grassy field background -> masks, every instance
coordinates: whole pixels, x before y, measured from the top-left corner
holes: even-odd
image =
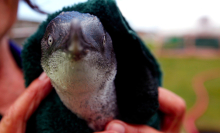
[[[158,60],[161,65],[162,70],[164,75],[163,76],[163,87],[164,87],[172,91],[180,96],[185,100],[187,105],[187,109],[191,108],[195,102],[196,98],[196,96],[193,90],[193,87],[192,82],[194,77],[198,74],[202,72],[218,68],[220,68],[220,58],[216,59],[212,59],[188,58],[166,58],[158,57]],[[207,110],[203,116],[199,118],[196,122],[198,129],[203,130],[215,130],[220,131],[220,78],[218,78],[205,82],[205,86],[209,94],[209,105]]]

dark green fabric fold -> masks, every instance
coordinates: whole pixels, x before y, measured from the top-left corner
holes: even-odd
[[[83,13],[89,13],[98,17],[106,30],[110,35],[112,39],[117,61],[117,73],[115,81],[118,107],[119,109],[120,119],[126,122],[138,124],[147,124],[156,128],[159,128],[160,120],[157,110],[159,106],[158,99],[158,86],[161,86],[162,79],[162,75],[158,64],[153,56],[136,33],[129,25],[118,8],[114,0],[90,0],[84,3],[80,3],[49,15],[47,20],[42,23],[35,34],[34,34],[25,42],[22,54],[23,63],[26,85],[27,86],[42,73],[42,69],[40,64],[41,52],[41,47],[40,43],[45,31],[47,24],[60,13],[63,11],[77,11]],[[34,133],[34,132],[45,133],[54,133],[58,132],[67,133],[80,133],[93,132],[87,125],[84,120],[77,118],[75,114],[72,113],[63,105],[55,91],[52,91],[44,100],[28,122],[27,128],[27,132]]]

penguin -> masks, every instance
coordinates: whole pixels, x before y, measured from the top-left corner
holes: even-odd
[[[95,16],[88,13],[81,13],[74,11],[62,12],[48,24],[44,35],[41,41],[41,64],[43,69],[50,79],[52,84],[61,100],[65,106],[80,118],[86,121],[89,127],[95,131],[99,131],[103,130],[107,123],[112,120],[118,118],[118,111],[116,93],[114,81],[117,71],[117,63],[110,35],[107,33],[99,19]]]

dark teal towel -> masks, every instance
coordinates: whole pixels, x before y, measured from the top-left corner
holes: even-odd
[[[24,45],[22,53],[24,74],[25,74],[26,86],[27,86],[36,78],[41,74],[42,70],[40,63],[41,53],[41,47],[40,43],[45,31],[47,24],[60,13],[63,11],[77,11],[83,13],[89,13],[98,17],[106,30],[110,35],[112,39],[117,61],[117,73],[115,81],[118,107],[119,109],[120,119],[128,123],[143,124],[147,124],[156,128],[159,128],[160,120],[157,110],[159,106],[158,99],[158,92],[157,88],[161,85],[162,78],[161,77],[161,72],[158,64],[152,55],[138,36],[134,30],[132,30],[118,8],[114,0],[89,0],[89,1],[65,8],[62,10],[48,16],[47,20],[41,24],[37,32],[28,39]],[[85,122],[85,121],[78,118],[65,107],[60,100],[55,91],[53,91],[41,104],[28,122],[27,128],[27,132],[34,133],[34,132],[41,133],[81,133],[92,132]]]

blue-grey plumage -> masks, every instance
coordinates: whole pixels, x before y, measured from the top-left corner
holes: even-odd
[[[112,44],[112,41],[109,35],[104,29],[99,19],[92,15],[73,11],[71,12],[63,12],[51,21],[48,25],[41,43],[42,53],[41,64],[44,70],[50,78],[55,89],[64,105],[79,117],[85,120],[91,128],[97,131],[103,130],[106,124],[111,120],[117,117],[118,111],[116,102],[116,98],[114,81],[117,70],[117,64]]]

